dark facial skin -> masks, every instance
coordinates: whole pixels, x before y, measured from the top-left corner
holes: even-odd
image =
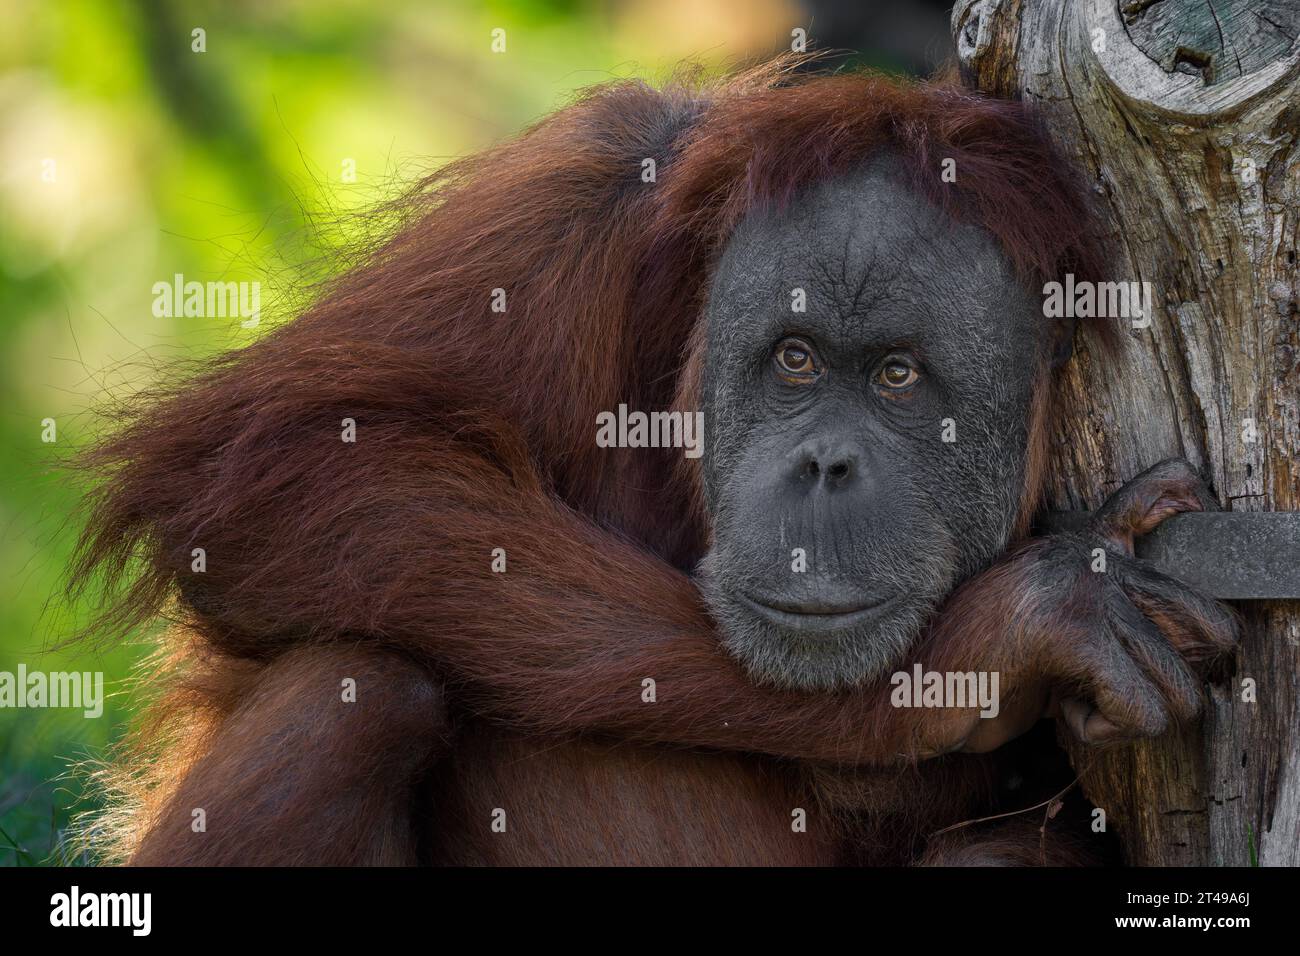
[[[1017,283],[993,239],[976,227],[957,224],[904,186],[888,158],[879,158],[858,173],[818,185],[781,213],[751,213],[731,238],[716,272],[708,305],[704,387],[706,500],[713,522],[713,546],[701,565],[702,587],[728,647],[759,680],[813,691],[858,684],[890,671],[919,633],[927,617],[957,583],[979,570],[1005,548],[1022,497],[1030,400],[1053,346],[1054,332],[1036,300]],[[806,312],[792,311],[793,289],[806,290]],[[955,422],[955,442],[943,442],[945,418]],[[793,571],[797,547],[806,552],[806,571]]]

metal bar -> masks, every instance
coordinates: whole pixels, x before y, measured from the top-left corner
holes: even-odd
[[[1154,562],[1162,571],[1216,598],[1235,600],[1300,599],[1300,512],[1204,512],[1180,514],[1165,520],[1154,532],[1135,541],[1135,555]],[[1042,516],[1038,527],[1045,533],[1079,531],[1090,516],[1090,512],[1053,512]]]

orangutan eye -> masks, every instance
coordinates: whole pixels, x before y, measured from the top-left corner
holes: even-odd
[[[892,360],[885,363],[877,377],[877,382],[885,388],[893,390],[900,390],[908,388],[918,380],[920,376],[916,369],[900,361]]]
[[[779,374],[788,381],[804,383],[814,380],[822,373],[811,346],[802,340],[794,338],[789,338],[781,341],[774,350],[774,358]]]

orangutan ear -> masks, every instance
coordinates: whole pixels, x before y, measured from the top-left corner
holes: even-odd
[[[1052,336],[1051,352],[1052,356],[1051,365],[1053,370],[1060,368],[1069,360],[1073,352],[1073,341],[1077,323],[1075,317],[1063,317],[1055,320]]]

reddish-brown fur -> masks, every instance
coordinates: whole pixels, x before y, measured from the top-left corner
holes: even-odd
[[[1019,105],[982,99],[956,89],[862,77],[801,78],[779,63],[710,88],[665,91],[625,82],[590,93],[510,143],[440,170],[411,201],[408,224],[300,317],[171,391],[142,396],[130,423],[87,458],[102,475],[77,569],[82,584],[102,569],[114,598],[97,630],[114,633],[152,616],[175,594],[184,622],[162,695],[116,783],[125,790],[113,850],[146,862],[402,862],[421,858],[468,862],[814,862],[909,859],[921,834],[973,811],[989,773],[976,757],[913,762],[972,714],[894,710],[878,687],[816,697],[754,686],[721,649],[689,575],[708,535],[695,472],[673,451],[597,449],[595,415],[623,403],[634,409],[694,408],[701,353],[697,321],[711,265],[736,221],[755,205],[789,203],[801,187],[848,169],[879,149],[895,152],[918,190],[953,215],[988,228],[1027,283],[1096,267],[1081,199]],[[928,668],[970,662],[1024,610],[1013,599],[1026,567],[1013,561],[967,586],[920,650]],[[1022,529],[1037,499],[1048,409],[1035,406],[1033,464],[1025,478]],[[358,678],[358,710],[338,710],[337,686],[344,676]],[[810,768],[806,761],[897,767],[869,772]],[[508,807],[508,839],[486,829],[494,807]],[[205,840],[188,828],[193,807],[210,806]],[[794,806],[810,810],[808,839],[790,833]],[[941,159],[957,159],[958,183],[941,183]],[[657,159],[658,183],[640,182],[644,157]],[[492,549],[507,549],[508,572],[491,573]],[[657,704],[641,702],[642,678],[657,680]],[[343,418],[357,421],[356,444],[339,441]],[[194,547],[206,549],[206,572],[189,572]],[[508,296],[504,315],[489,309],[496,288]],[[435,780],[421,790],[422,769],[437,761]]]

